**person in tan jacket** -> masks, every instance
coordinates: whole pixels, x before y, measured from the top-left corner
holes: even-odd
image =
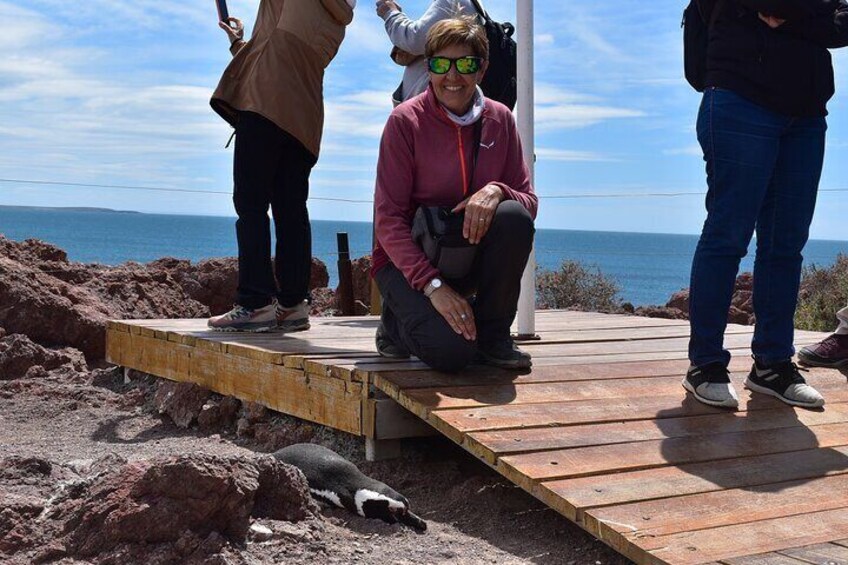
[[[323,98],[323,73],[335,56],[344,37],[346,27],[352,20],[355,0],[261,0],[252,38],[245,42],[242,22],[235,17],[219,24],[230,36],[233,59],[226,69],[211,99],[211,107],[235,128],[234,183],[234,204],[238,219],[236,224],[239,258],[239,277],[236,303],[230,312],[209,319],[209,328],[222,331],[300,331],[308,329],[308,286],[311,268],[311,231],[307,208],[309,176],[319,156],[324,117]],[[274,219],[276,238],[276,260],[272,269],[269,206]]]

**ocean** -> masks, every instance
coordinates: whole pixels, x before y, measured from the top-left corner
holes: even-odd
[[[64,248],[72,261],[113,265],[128,261],[147,262],[167,256],[197,261],[213,257],[232,256],[236,254],[234,218],[220,217],[145,214],[104,211],[0,207],[0,233],[13,240],[36,238]],[[615,279],[621,288],[620,298],[635,305],[664,304],[672,293],[687,287],[692,254],[697,242],[697,236],[539,229],[536,238],[537,264],[544,269],[556,269],[564,260],[574,260],[595,268]],[[333,288],[337,283],[336,233],[349,233],[352,258],[368,254],[371,246],[371,223],[313,220],[313,254],[327,264]],[[805,251],[805,265],[829,266],[839,253],[848,254],[848,242],[812,240]],[[753,262],[750,254],[743,261],[742,270],[752,270]]]

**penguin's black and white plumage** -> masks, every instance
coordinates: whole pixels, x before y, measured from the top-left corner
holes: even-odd
[[[306,477],[312,495],[321,500],[367,518],[377,518],[389,523],[399,522],[422,531],[426,530],[427,526],[426,522],[411,512],[406,498],[385,484],[365,475],[352,463],[330,449],[314,444],[297,444],[282,449],[272,454],[280,461],[294,466],[301,470]]]

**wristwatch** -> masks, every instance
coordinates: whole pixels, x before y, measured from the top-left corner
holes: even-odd
[[[423,292],[428,299],[434,292],[440,288],[444,284],[440,278],[436,277],[431,280],[425,287]]]

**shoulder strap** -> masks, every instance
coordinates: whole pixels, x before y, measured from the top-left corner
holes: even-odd
[[[474,126],[474,143],[472,165],[471,174],[469,175],[468,188],[466,192],[468,195],[472,194],[473,184],[477,166],[480,151],[480,147],[482,140],[482,133],[484,117],[482,115]]]
[[[713,28],[723,7],[725,0],[716,0],[713,4],[712,10],[708,19],[706,16],[706,9],[705,4],[710,4],[709,0],[695,0],[694,2],[700,15],[702,20],[707,24],[709,29]]]
[[[482,7],[479,0],[471,0],[477,12],[483,19],[487,24],[491,19],[487,12]]]
[[[709,23],[709,29],[712,30],[717,22],[718,18],[725,3],[725,0],[718,0],[716,4],[713,9]]]

